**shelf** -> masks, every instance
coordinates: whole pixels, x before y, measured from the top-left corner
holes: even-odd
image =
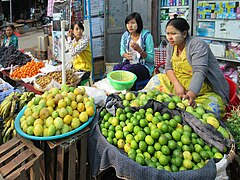
[[[95,38],[104,37],[104,35],[100,35],[96,36],[92,36],[92,38]]]
[[[221,1],[219,2],[223,1],[221,2],[226,1],[224,2],[228,1],[226,2],[232,2],[230,1],[235,2],[237,1],[235,0],[208,0],[210,1],[206,0],[198,0],[199,3],[215,3]]]
[[[240,19],[199,19],[198,17],[197,21],[202,21],[200,22],[205,21],[213,22],[216,21],[236,21]]]
[[[161,9],[165,9],[178,8],[184,8],[188,9],[190,7],[188,6],[163,6],[165,7],[161,7]]]
[[[240,63],[240,60],[236,59],[231,59],[220,57],[215,57],[219,60],[227,61],[231,62]]]
[[[206,37],[196,36],[202,39],[210,40],[217,41],[230,42],[240,42],[240,40],[233,39],[219,38],[210,37]]]

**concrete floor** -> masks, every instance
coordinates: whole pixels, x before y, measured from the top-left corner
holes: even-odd
[[[42,35],[44,34],[43,29],[37,29],[34,27],[29,29],[28,30],[28,31],[20,35],[22,36],[18,37],[19,43],[19,48],[26,50],[25,51],[25,52],[27,51],[31,51],[31,52],[35,49],[36,49],[38,45],[37,46],[38,41],[37,43],[37,37]]]

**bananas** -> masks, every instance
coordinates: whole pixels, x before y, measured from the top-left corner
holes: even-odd
[[[33,92],[25,92],[22,94],[21,94],[17,92],[14,92],[12,93],[4,99],[4,100],[0,105],[0,117],[2,117],[3,121],[0,123],[4,123],[3,124],[0,129],[1,134],[0,135],[0,144],[3,143],[7,142],[7,141],[16,136],[16,131],[14,125],[14,121],[17,114],[35,95]]]

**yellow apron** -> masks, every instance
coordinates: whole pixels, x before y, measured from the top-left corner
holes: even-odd
[[[75,70],[79,70],[90,71],[92,70],[92,58],[90,44],[88,44],[87,48],[80,53],[73,57],[73,66]]]
[[[223,117],[225,114],[225,104],[222,99],[221,96],[212,91],[211,87],[205,82],[203,84],[200,92],[195,100],[197,104],[202,106],[207,110],[214,112],[214,114],[218,117]],[[177,56],[177,49],[176,45],[174,48],[174,52],[172,56],[172,65],[173,69],[178,80],[186,90],[189,86],[192,78],[192,68],[190,64],[188,62],[186,56],[186,49],[185,47],[180,56]],[[173,85],[169,79],[168,78],[166,74],[158,74],[152,78],[151,79],[144,89],[146,90],[153,89],[158,89],[163,92],[170,94],[175,94],[174,90]]]

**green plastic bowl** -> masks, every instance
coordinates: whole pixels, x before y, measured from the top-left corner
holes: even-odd
[[[107,77],[110,82],[110,84],[115,88],[113,89],[120,90],[127,90],[131,89],[131,88],[134,84],[137,78],[137,77],[134,73],[127,71],[122,70],[118,70],[116,71],[112,71],[107,74]]]

